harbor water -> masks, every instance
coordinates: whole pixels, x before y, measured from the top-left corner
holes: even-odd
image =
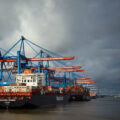
[[[54,106],[55,107],[44,108],[26,109],[7,109],[9,110],[0,109],[0,120],[120,120],[120,98],[108,97],[104,97],[106,98],[102,98],[94,99],[93,100],[86,102],[88,101],[80,102],[71,102],[70,104]]]

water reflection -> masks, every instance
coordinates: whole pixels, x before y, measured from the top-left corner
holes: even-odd
[[[72,120],[76,119],[77,120],[120,120],[120,99],[114,98],[101,98],[93,100],[92,100],[88,102],[73,102],[69,104],[56,106],[48,108],[44,108],[26,109],[11,109],[7,111],[8,110],[1,109],[0,112],[0,120],[62,120],[68,120],[66,119]]]

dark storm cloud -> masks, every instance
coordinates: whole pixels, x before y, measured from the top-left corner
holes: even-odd
[[[67,44],[64,44],[65,51],[68,50],[68,52],[76,53],[76,57],[80,57],[79,62],[79,63],[83,64],[89,74],[93,76],[90,76],[99,83],[98,86],[102,87],[107,86],[105,87],[111,86],[115,87],[115,84],[118,88],[118,85],[116,84],[120,84],[120,74],[119,76],[120,70],[120,40],[120,12],[119,14],[120,8],[120,1],[118,0],[99,0],[101,1],[93,0],[77,0],[73,1],[71,0],[67,1],[63,2],[63,1],[56,2],[56,9],[59,9],[59,12],[62,12],[66,23],[67,30],[69,31],[67,39],[69,39]]]
[[[120,4],[119,4],[120,2],[115,0],[116,1],[105,0],[107,1],[99,0],[101,1],[92,0],[88,1],[84,0],[85,1],[79,0],[72,1],[70,0],[68,1],[66,0],[66,2],[61,1],[59,2],[60,3],[56,2],[57,7],[55,8],[60,10],[59,11],[63,13],[64,18],[66,22],[66,27],[68,27],[69,33],[68,35],[69,41],[70,48],[72,46],[76,48],[76,45],[82,47],[82,45],[86,45],[90,43],[93,44],[95,43],[93,42],[101,42],[100,46],[97,47],[107,46],[110,47],[113,45],[114,47],[118,42],[120,37],[119,32],[120,34],[120,23],[119,25],[120,17],[119,10]],[[75,44],[78,43],[80,44]],[[115,44],[114,42],[115,40]],[[111,43],[112,41],[112,44]],[[105,42],[105,45],[104,44]]]
[[[8,1],[4,1],[0,0],[0,39],[2,39],[6,42],[2,42],[5,46],[9,46],[6,41],[9,40],[18,38],[22,34],[40,45],[58,53],[64,55],[75,55],[76,58],[73,65],[83,65],[86,71],[86,74],[96,81],[98,87],[102,88],[107,87],[110,91],[111,87],[119,90],[120,78],[120,74],[119,76],[120,70],[120,22],[119,24],[120,18],[120,0],[38,0],[34,1],[34,0],[25,1],[21,0],[16,1],[14,0]]]

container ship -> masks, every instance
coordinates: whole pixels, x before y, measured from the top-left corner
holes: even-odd
[[[17,74],[16,77],[16,83],[12,83],[8,86],[1,86],[0,89],[0,107],[5,108],[27,107],[29,108],[32,107],[45,107],[54,105],[59,104],[64,104],[69,102],[70,101],[78,101],[87,100],[87,97],[89,97],[89,90],[81,85],[82,86],[76,85],[69,85],[64,88],[54,87],[50,86],[46,86],[45,77],[45,73],[34,73],[33,70],[29,69],[26,69],[23,74]]]
[[[78,101],[83,100],[88,100],[90,95],[89,92],[89,88],[82,85],[83,82],[79,84],[75,81],[77,81],[81,82],[81,76],[80,74],[80,78],[74,73],[76,72],[83,73],[85,69],[80,69],[83,67],[81,66],[69,66],[64,62],[62,61],[69,60],[73,60],[75,56],[72,56],[64,57],[48,50],[28,40],[22,36],[20,40],[15,43],[10,49],[6,50],[2,48],[0,50],[0,103],[0,107],[7,108],[26,107],[24,106],[31,107],[36,107],[40,106],[41,107],[59,104],[63,104],[69,102],[70,100],[74,101],[74,100]],[[27,57],[25,50],[26,50],[25,47],[26,43],[29,47],[29,51],[28,50],[29,55],[32,55],[32,50],[35,52],[35,53],[34,57]],[[91,84],[91,80],[87,80],[87,83]],[[18,54],[11,54],[15,52],[16,50]],[[86,80],[84,80],[85,85],[86,84]],[[17,46],[19,43],[19,47]]]
[[[0,91],[0,106],[5,108],[6,107],[12,108],[21,107],[36,107],[40,106],[41,107],[53,105],[67,103],[69,100],[70,96],[66,93],[65,93],[63,89],[57,88],[59,87],[46,86],[45,81],[45,73],[39,73],[41,74],[35,73],[33,73],[32,70],[28,69],[29,70],[25,70],[23,74],[17,74],[16,77],[16,83],[12,83],[8,86],[1,86]]]

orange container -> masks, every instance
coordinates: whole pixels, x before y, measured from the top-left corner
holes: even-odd
[[[32,70],[30,69],[26,69],[28,70],[24,70],[24,73],[25,75],[33,73],[32,72]]]
[[[4,89],[6,87],[2,86],[1,85],[1,89]]]
[[[10,86],[16,86],[18,84],[14,83],[10,83]]]

